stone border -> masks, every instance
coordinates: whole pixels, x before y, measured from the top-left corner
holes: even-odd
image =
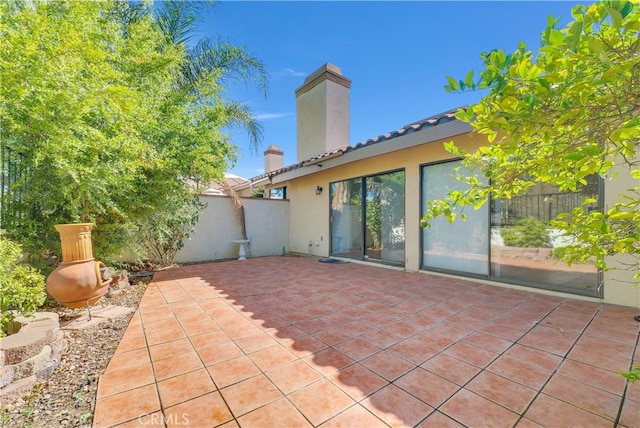
[[[58,314],[47,312],[37,312],[32,318],[16,317],[15,321],[23,325],[16,334],[0,339],[0,401],[5,404],[13,402],[30,392],[36,382],[41,381],[49,377],[60,363],[61,357],[65,346],[64,333],[60,330],[59,318]]]

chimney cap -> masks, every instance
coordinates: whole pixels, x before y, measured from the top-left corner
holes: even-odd
[[[325,63],[306,78],[301,86],[295,90],[296,97],[306,92],[324,80],[329,80],[343,86],[348,89],[351,87],[351,80],[342,75],[340,68],[330,63]]]
[[[282,152],[278,145],[273,144],[271,145],[270,145],[264,153],[265,156],[269,154],[283,155],[283,150]]]

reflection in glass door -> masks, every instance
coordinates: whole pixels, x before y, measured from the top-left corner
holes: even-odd
[[[404,209],[405,205],[404,188],[404,170],[395,172],[337,182],[330,185],[331,212],[331,255],[358,259],[373,260],[396,264],[404,264],[405,252],[405,228]]]
[[[353,258],[362,258],[362,189],[361,179],[359,178],[330,184],[331,224],[331,253],[338,256]]]
[[[365,259],[371,259],[402,264],[404,263],[405,237],[404,214],[404,170],[392,173],[384,174],[365,178],[366,194],[366,201],[365,220],[366,224],[365,247]]]

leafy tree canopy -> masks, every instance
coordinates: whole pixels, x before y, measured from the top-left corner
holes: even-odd
[[[268,77],[263,65],[242,49],[207,38],[191,47],[187,42],[193,29],[194,17],[203,4],[190,2],[132,3],[113,0],[96,2],[0,1],[0,31],[3,48],[0,52],[0,118],[2,126],[2,170],[7,186],[3,192],[2,227],[21,242],[27,252],[36,256],[59,248],[58,236],[53,227],[55,223],[93,222],[96,256],[107,260],[140,238],[131,235],[160,210],[169,210],[165,200],[191,201],[189,194],[221,175],[235,161],[236,149],[224,131],[228,126],[245,126],[253,143],[259,141],[261,129],[244,106],[221,97],[224,83],[232,78],[258,83],[265,91]]]
[[[606,256],[625,253],[635,257],[631,267],[639,279],[640,227],[640,200],[638,147],[640,142],[640,9],[637,1],[603,1],[586,6],[578,4],[572,11],[573,21],[566,28],[558,29],[558,20],[550,17],[542,36],[541,46],[535,55],[523,43],[510,55],[499,49],[483,54],[484,68],[476,80],[472,71],[461,81],[449,78],[448,91],[485,89],[489,92],[479,103],[457,113],[456,118],[471,124],[475,132],[486,135],[489,144],[467,154],[450,142],[445,145],[452,154],[462,157],[464,163],[475,175],[457,178],[469,184],[468,192],[451,192],[446,200],[430,201],[421,223],[425,228],[434,217],[445,216],[453,222],[463,206],[481,207],[490,197],[507,199],[524,194],[537,183],[551,184],[564,191],[575,191],[586,185],[588,176],[596,174],[606,180],[636,183],[620,190],[619,201],[602,212],[579,208],[559,216],[551,225],[576,238],[577,244],[555,249],[555,253],[570,264],[594,258],[599,268],[607,269]],[[584,200],[584,205],[593,204],[594,200]]]

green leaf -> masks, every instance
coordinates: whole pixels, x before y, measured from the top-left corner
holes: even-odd
[[[564,43],[565,37],[563,33],[557,30],[553,29],[549,32],[549,44],[553,46],[556,46],[561,44]]]
[[[459,88],[457,83],[456,80],[449,76],[446,77],[449,83],[449,85],[444,88],[448,89],[448,90],[453,92],[458,91]]]

